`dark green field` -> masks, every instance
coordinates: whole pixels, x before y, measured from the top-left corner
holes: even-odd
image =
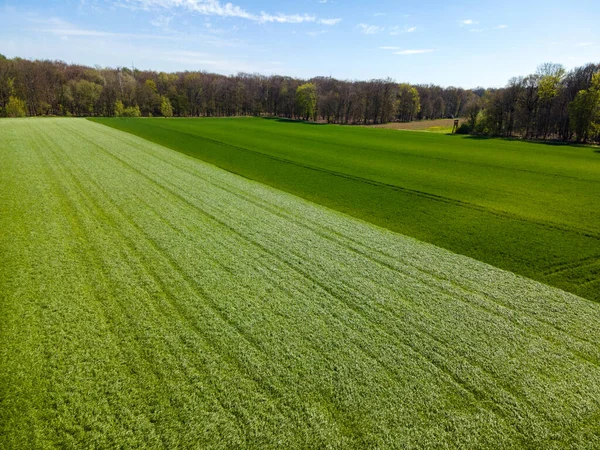
[[[211,163],[228,170],[390,229],[532,278],[600,302],[600,155],[591,148],[385,130],[307,124],[277,120],[243,118],[238,119],[100,119],[96,121],[134,134]]]

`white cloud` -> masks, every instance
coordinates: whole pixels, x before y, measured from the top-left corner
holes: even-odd
[[[468,31],[476,33],[480,33],[486,30],[483,28],[473,28],[475,29],[471,29]]]
[[[342,21],[342,19],[340,18],[337,18],[333,19],[323,19],[319,21],[320,24],[332,26],[333,25],[335,25]]]
[[[412,33],[418,30],[416,26],[410,27],[406,27],[402,29],[400,27],[396,26],[390,29],[390,33],[388,33],[392,36],[396,36],[405,33]]]
[[[274,15],[263,12],[261,12],[260,16],[253,17],[252,20],[255,20],[261,23],[292,23],[315,22],[317,17],[304,14],[305,15],[298,14],[288,15],[279,13]]]
[[[508,25],[502,24],[500,25],[499,25],[493,28],[496,29],[504,29],[508,28]]]
[[[168,16],[160,15],[162,16],[158,16],[150,22],[152,25],[158,28],[167,30],[173,18],[172,16]]]
[[[459,21],[460,26],[471,25],[477,24],[478,22],[471,19],[465,19],[467,20],[463,20]]]
[[[64,39],[71,37],[88,38],[99,38],[94,42],[110,42],[115,46],[115,42],[124,43],[123,38],[134,40],[174,41],[179,41],[188,43],[193,42],[199,42],[217,47],[239,47],[246,44],[241,40],[230,38],[220,38],[204,34],[195,33],[191,35],[179,33],[175,33],[167,35],[161,34],[150,34],[113,32],[82,28],[63,20],[59,18],[42,18],[28,16],[26,20],[31,26],[25,28],[26,31],[48,34]],[[214,30],[206,29],[210,32],[220,32],[220,30]]]
[[[207,15],[214,15],[226,17],[238,17],[248,19],[257,20],[257,16],[251,14],[240,7],[236,6],[231,3],[221,4],[219,0],[117,0],[118,5],[135,9],[145,9],[143,10],[159,9],[185,8],[192,11]]]
[[[412,49],[410,50],[406,50],[395,52],[394,53],[394,54],[399,55],[412,55],[430,53],[435,51],[432,49]]]
[[[313,31],[305,33],[309,36],[314,37],[324,34],[325,34],[329,31],[326,30],[323,30],[319,31]]]
[[[26,20],[38,26],[34,27],[26,28],[27,31],[50,34],[62,37],[76,36],[83,37],[124,37],[138,39],[159,39],[170,40],[175,38],[169,36],[146,34],[123,33],[119,33],[80,28],[70,23],[58,18],[39,19],[37,18],[29,18]]]
[[[578,47],[584,47],[591,46],[594,44],[591,42],[582,42],[575,45]]]
[[[358,25],[358,27],[364,35],[365,34],[376,34],[384,30],[383,29],[383,28],[379,26],[365,24],[363,23],[362,23]]]
[[[223,17],[232,17],[245,19],[261,23],[292,23],[315,22],[317,17],[306,14],[282,14],[284,13],[271,14],[263,11],[259,14],[251,13],[240,7],[231,3],[223,3],[219,0],[116,0],[117,4],[124,7],[147,10],[160,9],[170,10],[178,8],[182,8],[194,12],[205,15],[211,15]]]

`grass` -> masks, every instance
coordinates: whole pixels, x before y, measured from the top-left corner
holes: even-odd
[[[134,136],[79,119],[0,120],[0,231],[0,448],[484,448],[597,448],[600,444],[600,332],[600,305],[451,252],[402,236],[229,173]]]
[[[129,132],[231,171],[389,229],[451,250],[554,286],[596,301],[600,301],[600,158],[593,148],[549,145],[508,140],[475,138],[366,128],[307,124],[289,121],[244,118],[240,119],[98,119],[101,123]]]
[[[399,130],[407,130],[440,133],[451,134],[454,124],[454,119],[437,119],[435,120],[427,120],[408,122],[393,122],[385,124],[373,125],[367,125],[371,128],[381,128]],[[462,123],[467,119],[460,119],[460,123]]]

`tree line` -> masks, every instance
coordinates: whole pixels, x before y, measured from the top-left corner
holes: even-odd
[[[501,89],[467,89],[429,85],[399,84],[390,79],[363,81],[338,80],[330,77],[319,77],[307,80],[275,75],[269,76],[242,73],[232,76],[194,71],[171,73],[147,71],[124,67],[110,68],[91,67],[46,60],[8,59],[0,54],[0,116],[141,116],[216,117],[248,115],[268,115],[343,124],[376,124],[390,122],[465,117],[461,132],[520,137],[531,139],[598,140],[600,92],[600,65],[591,64],[567,72],[561,65],[543,64],[535,74],[510,80],[507,86]]]
[[[600,64],[590,64],[567,71],[562,65],[548,63],[540,65],[536,73],[523,77],[513,77],[503,89],[486,89],[480,97],[465,106],[465,114],[467,121],[462,127],[463,132],[530,139],[552,139],[581,142],[600,141]]]
[[[322,77],[305,80],[290,77],[240,73],[234,76],[225,76],[211,73],[190,71],[173,73],[146,71],[124,67],[116,68],[95,68],[55,61],[39,60],[33,61],[20,58],[8,59],[0,55],[0,115],[112,116],[119,115],[206,117],[246,115],[270,115],[343,124],[377,124],[398,120],[407,121],[425,118],[453,117],[462,114],[465,103],[478,94],[461,88],[399,84],[390,79],[379,79],[367,81],[345,81]]]

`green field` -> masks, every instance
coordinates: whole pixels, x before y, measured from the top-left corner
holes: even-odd
[[[591,148],[400,131],[309,124],[277,120],[243,118],[239,119],[99,119],[101,123],[126,131],[219,166],[233,172],[373,223],[600,302],[600,154]]]
[[[432,448],[598,448],[600,444],[600,305],[457,254],[397,234],[243,178],[129,134],[80,119],[9,119],[0,122],[0,448]]]

